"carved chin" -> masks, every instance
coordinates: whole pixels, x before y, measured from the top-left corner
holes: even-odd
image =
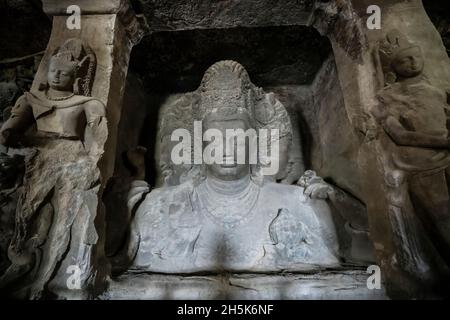
[[[413,76],[415,76],[421,73],[421,68],[415,67],[417,68],[412,68],[409,70],[409,74]]]
[[[50,85],[49,83],[50,88],[57,90],[65,89],[63,88],[65,87],[59,84],[50,83]]]
[[[399,70],[397,73],[404,77],[412,77],[417,76],[421,73],[423,68],[419,67],[413,67],[415,68],[411,68],[404,70]]]
[[[72,85],[69,84],[59,83],[50,82],[49,84],[50,88],[54,89],[55,90],[73,90]]]

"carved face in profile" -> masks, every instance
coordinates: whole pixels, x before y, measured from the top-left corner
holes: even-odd
[[[418,75],[423,71],[424,65],[424,60],[421,51],[419,47],[412,47],[399,52],[392,64],[394,70],[399,76],[407,78],[414,77]]]
[[[64,62],[57,58],[52,58],[49,63],[48,76],[48,83],[51,88],[55,90],[66,91],[72,91],[73,89],[76,73],[76,66],[73,62],[68,62],[64,63]]]
[[[231,181],[240,179],[250,174],[249,153],[249,146],[246,138],[245,146],[239,146],[239,149],[245,150],[245,163],[238,163],[237,159],[238,141],[234,136],[230,137],[230,134],[227,138],[227,129],[235,130],[236,129],[242,129],[244,132],[250,128],[250,120],[245,118],[247,117],[223,118],[217,116],[208,116],[203,121],[203,127],[204,131],[211,129],[218,129],[222,134],[223,139],[222,143],[223,149],[223,160],[222,164],[215,163],[206,165],[207,169],[207,175],[211,175],[220,180]],[[234,145],[234,151],[231,155],[230,148],[226,149],[227,143],[229,146]],[[208,143],[203,144],[207,145]]]

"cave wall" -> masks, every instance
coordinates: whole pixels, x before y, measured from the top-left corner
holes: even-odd
[[[21,57],[43,51],[46,47],[50,36],[51,28],[51,20],[42,10],[42,5],[40,0],[4,0],[0,2],[0,28],[1,32],[0,43],[0,60],[16,58]]]
[[[350,122],[344,104],[343,95],[337,73],[334,57],[330,57],[324,64],[311,87],[312,95],[312,109],[315,115],[314,123],[315,121],[316,130],[313,135],[312,152],[312,167],[321,176],[360,199],[363,200],[361,192],[361,182],[364,178],[360,176],[356,161],[360,143]]]

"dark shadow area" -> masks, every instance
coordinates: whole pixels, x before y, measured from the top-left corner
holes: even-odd
[[[444,44],[447,50],[447,53],[450,58],[450,18],[449,14],[450,10],[450,1],[434,0],[424,0],[423,4],[426,11],[434,25],[441,36]]]
[[[45,50],[50,36],[52,25],[51,19],[42,11],[42,5],[40,0],[18,0],[14,1],[0,0],[0,28],[1,32],[0,41],[0,60],[17,58],[36,53]]]
[[[327,38],[323,37],[313,28],[297,26],[288,27],[239,28],[227,29],[193,30],[177,32],[159,32],[147,37],[133,49],[130,65],[130,70],[143,78],[145,86],[152,92],[184,92],[196,90],[206,69],[217,61],[230,59],[237,61],[245,67],[254,83],[259,86],[282,85],[297,84],[298,85],[311,83],[320,67],[331,51],[331,46]]]

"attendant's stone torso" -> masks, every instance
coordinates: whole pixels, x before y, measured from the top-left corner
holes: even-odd
[[[27,93],[26,97],[31,106],[33,117],[35,118],[38,131],[42,134],[48,133],[57,135],[61,137],[70,138],[83,139],[84,132],[87,123],[97,116],[102,113],[102,106],[98,106],[98,102],[92,98],[78,95],[74,95],[65,100],[59,101],[54,101],[46,99],[42,93],[36,95]],[[92,103],[94,101],[93,105],[89,106],[88,103]]]
[[[78,138],[83,137],[83,131],[86,125],[84,118],[84,109],[82,105],[78,105],[70,108],[62,109],[57,109],[51,114],[45,117],[37,119],[37,129],[42,132],[56,133],[62,136],[72,138]]]

